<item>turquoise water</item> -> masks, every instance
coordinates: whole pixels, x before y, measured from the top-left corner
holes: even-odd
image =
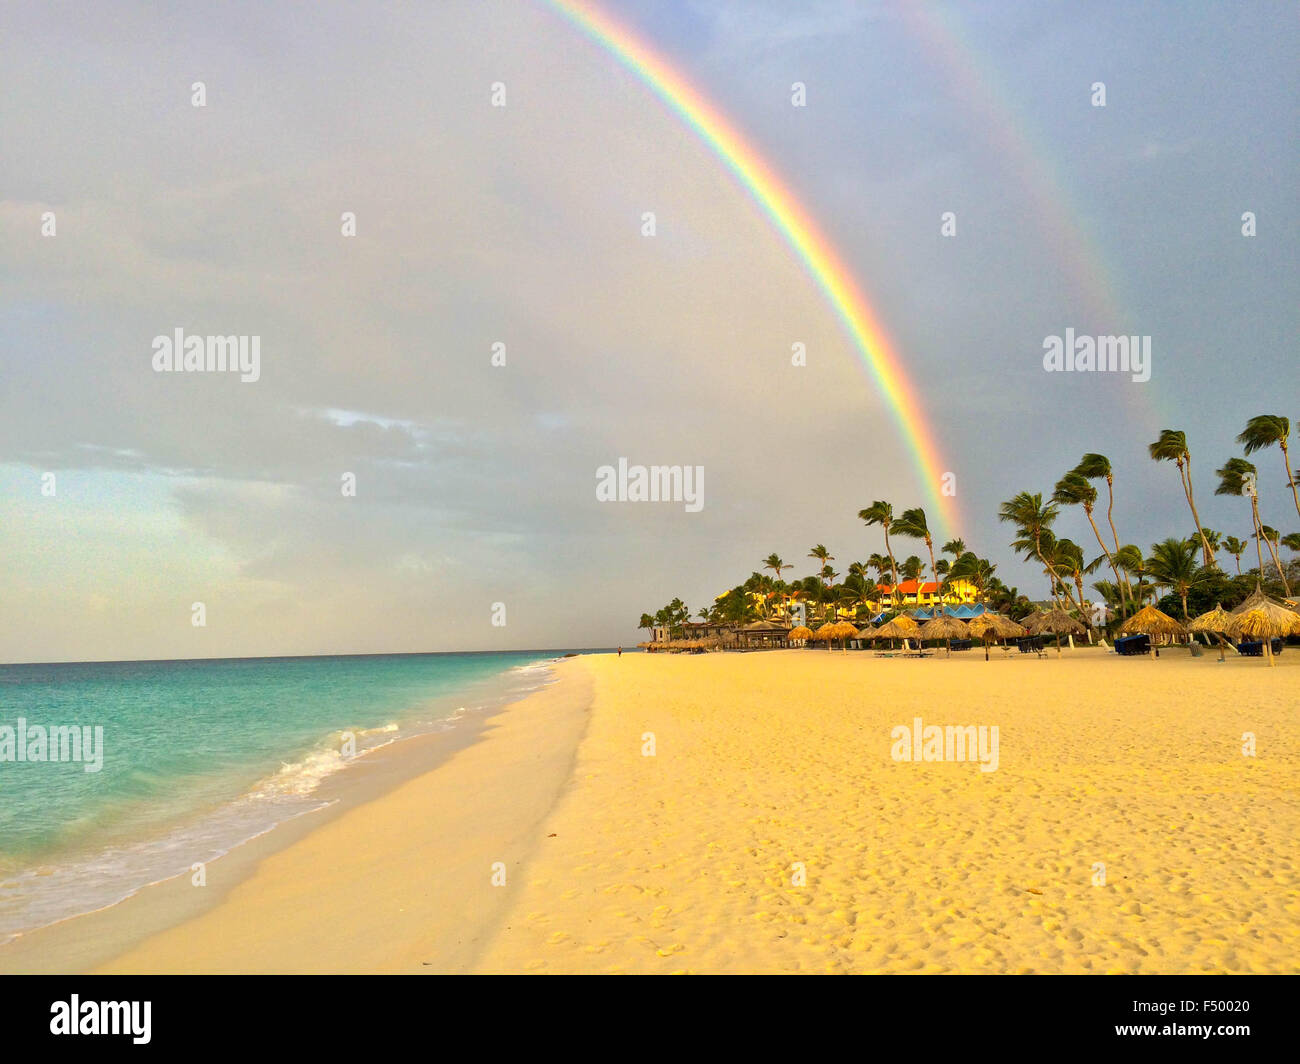
[[[500,705],[546,683],[556,652],[528,652],[0,666],[0,937],[111,903],[148,883],[186,871],[282,821],[322,805],[313,795],[319,780],[348,767],[350,735],[358,754],[401,737],[453,727],[460,717]],[[27,743],[28,760],[16,760],[20,717],[33,741],[32,726],[102,728],[102,767],[89,773],[90,750],[83,750],[81,762],[41,760],[34,741]]]

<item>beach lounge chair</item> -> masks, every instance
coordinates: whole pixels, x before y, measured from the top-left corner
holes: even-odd
[[[1263,641],[1247,641],[1237,644],[1236,648],[1239,654],[1246,656],[1263,656]],[[1274,655],[1282,654],[1283,642],[1282,638],[1274,637],[1272,641],[1272,651]]]
[[[1115,643],[1116,653],[1125,656],[1148,654],[1150,650],[1150,636],[1145,634],[1137,634],[1132,636],[1116,638]]]

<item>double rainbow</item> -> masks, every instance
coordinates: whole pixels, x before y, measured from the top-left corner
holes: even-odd
[[[936,536],[957,534],[960,522],[954,496],[942,494],[945,470],[933,433],[897,351],[869,303],[858,288],[848,268],[792,192],[765,161],[748,145],[739,132],[666,60],[607,15],[581,0],[548,0],[568,20],[636,75],[720,157],[797,255],[842,322],[858,354],[887,401],[912,455],[930,513],[938,516],[941,528],[932,529]]]

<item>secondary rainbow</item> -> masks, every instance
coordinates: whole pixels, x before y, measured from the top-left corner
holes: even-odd
[[[857,286],[848,268],[788,187],[727,120],[679,73],[651,48],[593,5],[572,0],[547,0],[556,10],[629,69],[710,146],[745,188],[801,260],[841,320],[853,344],[887,402],[911,451],[930,512],[938,516],[947,535],[957,535],[961,521],[954,497],[942,494],[946,468],[916,392],[905,372],[898,353],[875,312]]]

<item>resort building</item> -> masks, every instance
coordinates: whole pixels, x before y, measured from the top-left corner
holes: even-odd
[[[957,579],[949,582],[941,594],[939,584],[933,581],[923,582],[916,580],[901,581],[898,586],[899,603],[904,607],[929,607],[940,604],[954,606],[978,602],[978,591],[970,581]],[[877,589],[880,594],[880,603],[888,605],[893,603],[892,588],[887,584],[878,584]]]

